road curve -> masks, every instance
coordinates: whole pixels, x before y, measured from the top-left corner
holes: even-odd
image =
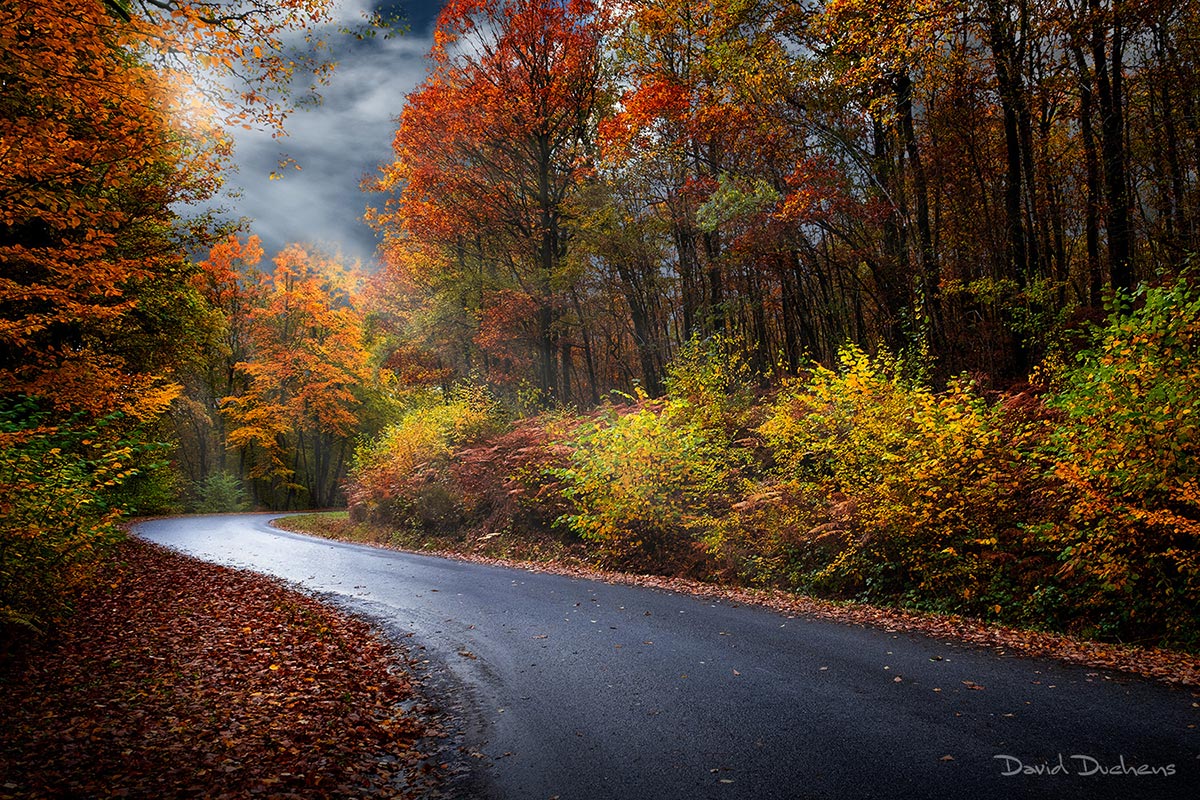
[[[1116,674],[1018,657],[915,635],[807,619],[662,591],[475,564],[323,540],[273,529],[264,514],[158,519],[135,526],[139,536],[209,561],[277,576],[374,620],[426,666],[424,679],[446,703],[470,710],[466,744],[483,755],[474,761],[480,794],[505,799],[753,800],[817,798],[1196,798],[1200,784],[1200,693]]]

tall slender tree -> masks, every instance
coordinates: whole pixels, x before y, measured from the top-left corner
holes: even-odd
[[[408,98],[394,143],[396,161],[384,170],[374,189],[396,193],[373,218],[385,231],[385,251],[398,257],[414,248],[439,252],[438,262],[450,261],[461,274],[480,274],[482,292],[476,313],[488,314],[494,291],[518,292],[531,303],[536,384],[549,398],[570,398],[571,343],[562,330],[571,280],[564,268],[571,236],[563,210],[580,185],[589,165],[593,116],[597,108],[600,47],[608,25],[600,6],[587,0],[510,0],[498,3],[452,0],[439,16],[430,77]]]

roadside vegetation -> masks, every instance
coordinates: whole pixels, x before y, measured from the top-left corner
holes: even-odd
[[[692,344],[669,370],[664,397],[623,396],[586,414],[564,410],[520,417],[476,386],[412,395],[410,410],[377,438],[361,443],[350,472],[348,515],[326,523],[338,536],[424,549],[458,550],[523,559],[573,559],[604,568],[806,593],[814,596],[965,615],[988,621],[1132,644],[1200,648],[1200,632],[1193,611],[1200,603],[1196,540],[1200,511],[1200,296],[1190,282],[1180,281],[1138,292],[1088,332],[1088,343],[1074,356],[1048,360],[1032,384],[1011,392],[984,392],[965,375],[934,390],[906,358],[846,347],[834,368],[817,366],[773,384],[738,360],[735,347],[719,337]]]

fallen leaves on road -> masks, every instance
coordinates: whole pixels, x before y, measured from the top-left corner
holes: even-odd
[[[134,539],[122,545],[99,587],[83,598],[73,618],[55,640],[29,646],[0,667],[0,797],[263,797],[284,798],[398,797],[421,757],[413,748],[421,733],[419,722],[399,710],[412,693],[393,652],[365,623],[340,614],[269,579],[200,562]]]

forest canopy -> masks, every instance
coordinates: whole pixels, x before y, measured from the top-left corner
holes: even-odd
[[[1086,320],[1099,319],[1107,295],[1179,274],[1194,252],[1199,196],[1195,5],[1147,0],[1085,0],[1049,3],[833,0],[824,4],[687,0],[600,3],[509,0],[497,3],[449,2],[442,13],[428,77],[401,110],[394,160],[371,185],[381,196],[370,216],[384,234],[385,295],[402,295],[409,307],[394,309],[410,345],[437,357],[458,376],[479,370],[495,383],[528,383],[553,401],[590,404],[611,388],[660,390],[666,365],[691,338],[729,333],[760,372],[794,372],[813,359],[831,365],[846,342],[911,354],[939,382],[965,371],[1001,388],[1021,380]]]
[[[217,242],[223,233],[210,216],[183,216],[218,188],[231,153],[223,124],[236,120],[277,126],[290,108],[287,86],[298,63],[321,73],[320,57],[291,56],[284,35],[314,31],[330,19],[326,0],[210,2],[203,0],[89,0],[68,6],[36,0],[0,2],[0,391],[0,622],[38,627],[54,621],[69,601],[67,589],[86,573],[102,546],[113,538],[122,512],[160,509],[176,502],[172,433],[166,416],[198,362],[205,360],[213,330],[225,324],[196,285],[200,269],[188,255]]]

